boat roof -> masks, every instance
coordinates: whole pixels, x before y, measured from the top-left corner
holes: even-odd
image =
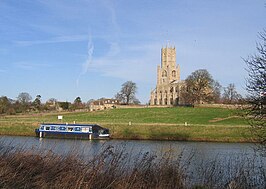
[[[77,126],[75,127],[81,127],[81,126],[85,127],[88,126],[86,127],[90,126],[95,127],[99,127],[104,128],[96,124],[75,124],[61,123],[43,123],[40,125],[45,125],[43,126],[47,125],[51,125],[55,126],[53,125],[62,126],[75,126],[73,127]]]

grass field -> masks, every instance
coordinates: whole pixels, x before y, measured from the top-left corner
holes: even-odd
[[[19,135],[34,136],[34,130],[41,122],[58,122],[57,115],[63,115],[63,122],[73,123],[74,121],[77,123],[96,123],[101,125],[110,129],[112,138],[127,139],[146,139],[169,140],[186,140],[209,141],[215,141],[238,142],[251,141],[251,135],[249,126],[245,119],[241,116],[241,112],[235,109],[213,108],[191,108],[180,107],[176,108],[148,108],[116,109],[93,112],[75,112],[47,114],[44,113],[40,114],[5,116],[0,117],[0,134],[5,135]]]

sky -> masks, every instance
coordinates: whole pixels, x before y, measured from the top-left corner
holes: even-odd
[[[34,99],[39,93],[42,97],[42,103],[52,97],[60,101],[73,102],[75,98],[79,96],[83,102],[93,99],[98,99],[102,97],[111,98],[121,89],[121,85],[128,80],[136,83],[138,88],[136,96],[144,104],[149,101],[151,90],[156,87],[156,75],[157,65],[160,65],[160,49],[168,44],[176,48],[176,63],[180,65],[182,81],[195,70],[206,69],[224,87],[233,82],[240,94],[245,95],[245,80],[247,76],[246,66],[243,60],[256,52],[256,44],[260,41],[257,34],[266,28],[266,0],[169,0],[165,1],[159,0],[36,0],[0,0],[0,96],[7,96],[14,99],[22,92],[28,92]]]

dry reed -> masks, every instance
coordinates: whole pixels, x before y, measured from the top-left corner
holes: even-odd
[[[203,166],[198,173],[202,174],[196,180],[192,178],[195,173],[189,172],[190,158],[185,161],[182,157],[182,153],[179,157],[174,157],[169,151],[158,158],[155,153],[143,152],[136,154],[126,153],[124,149],[111,146],[104,147],[100,153],[92,157],[80,156],[74,151],[65,155],[59,155],[50,151],[42,152],[38,151],[13,148],[0,141],[0,188],[83,188],[100,189],[104,188],[117,189],[121,189],[128,188],[133,189],[148,188],[162,189],[203,188],[226,188],[230,189],[247,188],[266,188],[266,182],[265,167],[258,168],[255,176],[254,173],[254,165],[252,162],[244,162],[249,165],[250,171],[242,166],[243,161],[239,161],[236,165],[228,164],[226,169],[221,169],[221,165],[215,161]]]

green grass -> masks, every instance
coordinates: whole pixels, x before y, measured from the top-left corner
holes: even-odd
[[[70,123],[96,123],[101,125],[110,129],[113,138],[130,139],[148,139],[171,140],[190,140],[213,141],[226,141],[230,142],[245,141],[249,141],[251,137],[249,127],[245,119],[241,117],[241,111],[235,109],[213,108],[134,108],[130,109],[117,109],[93,112],[80,112],[64,113],[63,116],[63,121]],[[34,128],[37,128],[39,123],[44,122],[58,122],[57,115],[61,115],[62,113],[57,113],[55,114],[42,114],[32,115],[10,116],[4,116],[0,117],[0,134],[9,135],[34,135]],[[128,125],[130,121],[133,125]],[[186,121],[187,126],[184,125]]]

